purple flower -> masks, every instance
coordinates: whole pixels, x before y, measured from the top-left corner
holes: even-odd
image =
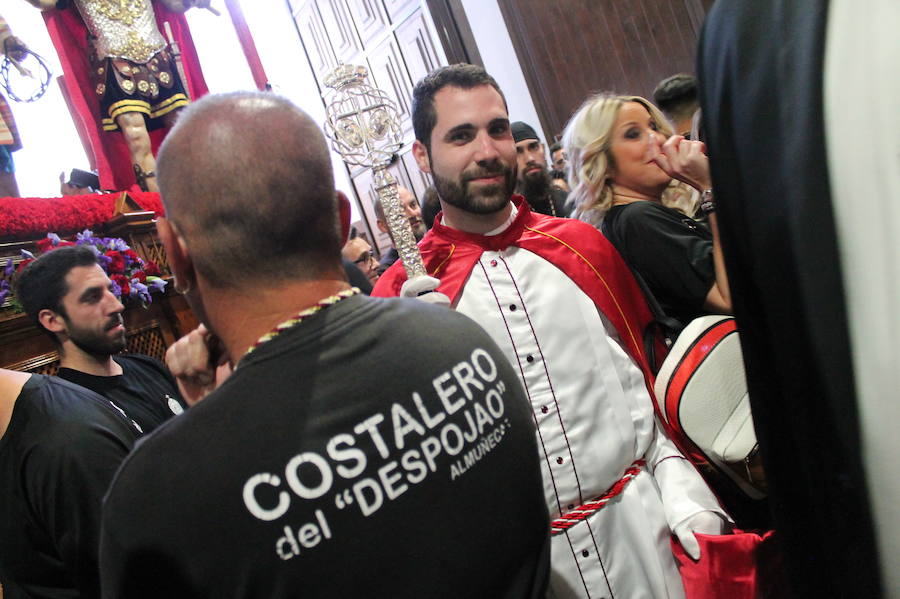
[[[88,229],[84,229],[81,233],[76,234],[76,244],[80,245],[85,244],[93,244],[95,241],[94,236],[92,231]]]
[[[27,259],[35,259],[35,255],[30,252],[24,249],[20,250],[22,256]]]
[[[130,296],[133,297],[137,296],[143,303],[148,304],[152,302],[148,286],[142,283],[136,278],[131,280]]]
[[[121,288],[114,280],[110,280],[110,288],[112,292],[117,298],[121,299]]]
[[[56,247],[57,246],[58,246],[61,240],[59,236],[56,234],[51,232],[47,234],[47,238],[51,240],[52,246]]]
[[[164,292],[167,283],[164,279],[157,277],[147,277],[147,281],[152,288],[160,292]]]
[[[14,263],[12,258],[9,258],[4,269],[4,275],[8,277],[12,275],[14,272]]]
[[[106,240],[107,246],[110,250],[114,250],[124,252],[131,248],[120,238],[111,238]]]
[[[2,305],[5,301],[10,292],[8,288],[3,288],[1,289],[0,290],[0,305]]]

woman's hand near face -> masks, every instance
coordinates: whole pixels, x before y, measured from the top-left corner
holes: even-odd
[[[705,144],[701,142],[688,140],[680,135],[673,135],[663,143],[661,135],[655,135],[651,140],[651,155],[658,166],[670,176],[686,183],[699,191],[711,188],[711,178]]]

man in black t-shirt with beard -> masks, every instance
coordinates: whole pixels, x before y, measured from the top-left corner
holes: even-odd
[[[178,365],[179,348],[216,337],[235,371],[199,404],[146,438],[123,463],[105,499],[100,558],[104,597],[245,597],[542,598],[547,584],[549,537],[533,421],[520,382],[495,343],[468,317],[415,300],[388,300],[363,297],[347,284],[340,262],[341,243],[349,226],[349,202],[334,188],[330,156],[320,129],[304,112],[274,94],[241,92],[203,98],[185,111],[159,152],[159,177],[167,215],[157,226],[180,289],[209,332],[198,330],[170,350],[169,361],[188,398],[199,397],[218,358],[200,360],[197,381]]]
[[[515,142],[517,155],[517,192],[523,195],[533,211],[552,216],[565,217],[569,216],[569,211],[566,205],[568,194],[553,185],[547,166],[544,144],[540,141],[534,129],[524,122],[518,121],[509,124]]]
[[[182,412],[185,407],[174,379],[163,365],[150,357],[135,354],[120,355],[126,344],[123,316],[124,306],[111,290],[112,283],[99,265],[93,252],[85,247],[58,247],[42,255],[23,270],[16,283],[17,296],[32,321],[52,338],[57,345],[60,357],[59,377],[87,388],[105,397],[119,410],[133,420],[140,432],[148,433],[173,416]]]

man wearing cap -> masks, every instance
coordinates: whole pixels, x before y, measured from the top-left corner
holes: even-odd
[[[533,211],[553,216],[567,217],[569,213],[565,205],[568,194],[552,185],[547,165],[544,145],[539,139],[534,129],[524,122],[518,121],[511,124],[511,128],[516,147],[518,171],[517,187],[516,191],[524,196]]]

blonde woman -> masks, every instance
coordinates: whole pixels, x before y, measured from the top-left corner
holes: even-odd
[[[568,175],[575,207],[573,216],[599,227],[631,266],[643,279],[666,313],[684,323],[706,313],[731,314],[731,301],[720,247],[708,164],[704,144],[673,134],[668,121],[653,104],[641,97],[601,94],[591,98],[582,105],[567,125],[562,139],[569,158]],[[702,210],[709,216],[709,228],[669,206],[690,195],[694,190],[700,193]]]

